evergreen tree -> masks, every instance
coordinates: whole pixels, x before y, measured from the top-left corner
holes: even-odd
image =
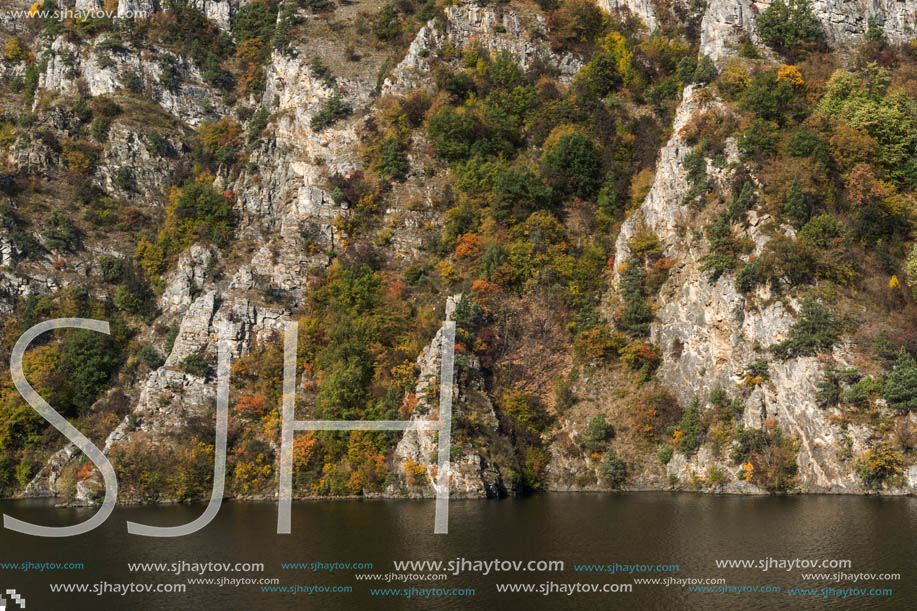
[[[644,281],[645,273],[642,262],[637,257],[631,257],[626,263],[625,269],[622,273],[619,283],[619,290],[625,303],[625,307],[621,316],[620,325],[622,329],[635,336],[647,335],[649,331],[649,323],[652,318],[652,311],[650,307],[645,301]]]
[[[780,359],[786,359],[801,356],[814,356],[820,351],[829,349],[839,340],[843,330],[843,325],[828,307],[811,298],[807,298],[801,305],[799,318],[791,327],[786,340],[772,345],[768,348]]]
[[[377,166],[377,170],[382,178],[392,180],[402,180],[410,169],[401,144],[395,138],[391,137],[385,142],[382,148],[379,162]]]
[[[604,414],[600,413],[595,415],[588,425],[585,434],[585,449],[590,452],[600,452],[606,449],[608,446],[607,440],[614,437],[614,429],[606,420]]]
[[[797,229],[801,228],[809,219],[809,211],[808,206],[805,200],[805,195],[797,179],[795,178],[789,189],[786,197],[786,201],[783,213]]]
[[[689,84],[693,81],[695,72],[697,68],[693,57],[689,55],[685,55],[679,62],[677,66],[677,77],[685,85]]]
[[[699,400],[695,396],[690,405],[684,412],[681,420],[675,428],[677,435],[677,449],[686,456],[691,456],[703,442],[706,430],[703,422],[700,417],[699,406]]]
[[[883,394],[889,406],[899,412],[904,413],[917,408],[917,363],[914,359],[905,349],[901,348],[893,370],[888,375]]]
[[[627,471],[626,465],[617,455],[614,449],[609,449],[604,458],[601,464],[601,474],[603,478],[612,488],[619,488],[625,483]]]
[[[709,56],[704,55],[701,58],[693,75],[693,81],[702,84],[707,84],[713,81],[717,75],[717,69],[715,64]]]
[[[739,195],[734,198],[730,204],[728,211],[728,215],[731,220],[736,220],[754,206],[754,187],[751,181],[745,181]]]
[[[821,24],[815,15],[810,0],[775,0],[757,18],[758,30],[764,42],[779,52],[785,53],[800,45],[817,42],[823,37]]]

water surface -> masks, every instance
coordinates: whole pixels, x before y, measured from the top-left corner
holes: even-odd
[[[103,526],[86,535],[60,539],[43,539],[0,530],[0,562],[82,562],[84,570],[28,571],[0,569],[0,589],[14,588],[28,600],[28,609],[131,609],[139,611],[186,609],[319,609],[332,611],[358,609],[666,609],[750,611],[768,609],[914,609],[917,603],[913,564],[917,502],[914,498],[875,498],[827,496],[739,497],[659,493],[597,494],[560,494],[496,501],[451,501],[449,535],[433,535],[433,501],[347,501],[294,503],[291,535],[276,535],[277,507],[271,503],[224,503],[216,519],[203,531],[182,538],[150,538],[127,535],[126,520],[162,526],[182,524],[198,517],[204,506],[118,507]],[[127,562],[265,563],[264,573],[215,573],[205,577],[277,577],[281,585],[352,586],[352,593],[265,594],[257,584],[232,587],[189,585],[185,594],[52,594],[48,583],[187,583],[188,574],[129,572]],[[372,573],[393,573],[392,560],[563,560],[563,572],[477,574],[469,571],[439,582],[382,583],[355,580],[355,570],[318,571],[281,569],[281,562],[373,563]],[[497,583],[632,583],[633,577],[724,578],[730,586],[781,586],[781,594],[700,594],[678,586],[634,585],[632,593],[553,595],[496,593]],[[716,569],[715,559],[851,559],[850,569],[822,569],[814,572],[900,573],[901,580],[860,583],[802,582],[801,570]],[[65,525],[87,518],[91,510],[63,509],[33,501],[0,502],[4,514],[44,525]],[[370,588],[411,588],[474,588],[474,597],[410,599],[370,595]],[[893,588],[893,596],[837,598],[798,598],[787,595],[786,588]],[[603,574],[574,571],[574,564],[613,564],[679,564],[678,573]]]

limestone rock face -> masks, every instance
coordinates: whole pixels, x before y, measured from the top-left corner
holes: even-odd
[[[133,130],[117,121],[111,127],[100,159],[95,170],[96,183],[106,192],[116,194],[123,199],[136,201],[143,206],[155,205],[168,186],[173,165],[170,161],[152,152],[146,136],[143,132]],[[188,149],[179,139],[168,139],[169,145],[178,156],[188,153]],[[126,174],[127,178],[126,185],[120,178]]]
[[[184,310],[190,305],[193,299],[192,292],[203,286],[207,278],[206,271],[207,265],[211,262],[213,255],[209,250],[199,245],[193,245],[190,249],[180,255],[176,269],[169,276],[166,281],[166,286],[159,300],[160,307],[165,314],[169,314]]]
[[[756,15],[758,10],[750,0],[710,0],[701,22],[700,54],[709,55],[714,61],[735,54],[735,47],[743,35],[747,36],[761,47],[757,31]]]
[[[687,209],[680,204],[689,188],[683,163],[685,155],[691,151],[680,132],[692,118],[714,108],[725,110],[724,106],[705,95],[693,85],[685,89],[673,123],[673,135],[661,151],[657,163],[654,182],[643,203],[623,224],[616,241],[615,261],[619,263],[625,262],[629,253],[627,243],[641,224],[654,229],[665,247],[668,257],[683,243],[682,237],[687,228]]]
[[[917,34],[917,1],[913,0],[813,0],[813,10],[824,28],[828,42],[832,46],[844,46],[861,42],[869,22],[872,17],[891,43],[905,43]],[[760,11],[767,7],[767,3],[760,3]]]
[[[656,28],[658,25],[652,0],[597,0],[597,5],[607,11],[612,11],[625,9],[642,19],[650,31]]]
[[[406,431],[395,449],[393,463],[396,482],[388,493],[411,496],[434,497],[438,468],[437,461],[439,454],[438,434],[426,431]],[[452,459],[449,464],[450,474],[450,497],[495,497],[505,493],[501,471],[479,452],[466,448],[458,449],[453,433]],[[440,368],[442,360],[443,332],[441,327],[431,342],[416,359],[420,371],[415,392],[417,402],[411,415],[411,421],[439,420],[439,398]],[[452,413],[453,423],[464,417],[473,417],[487,430],[495,432],[498,426],[497,418],[489,401],[479,402],[482,389],[480,383],[480,364],[473,358],[464,373],[456,366]],[[449,298],[446,308],[446,315],[449,320],[460,295]]]
[[[438,435],[434,432],[407,430],[396,447],[393,462],[396,482],[389,493],[427,497],[435,496],[438,468]],[[454,497],[496,497],[506,492],[500,470],[477,451],[457,450],[453,436],[453,449],[450,464],[450,495]],[[411,416],[412,421],[439,420],[439,388],[443,333],[441,328],[432,341],[417,358],[417,366],[420,371],[415,391],[417,402]],[[479,419],[485,429],[495,432],[499,426],[490,401],[482,403],[469,399],[469,395],[480,395],[480,383],[474,379],[480,375],[479,364],[474,360],[466,364],[470,374],[462,374],[456,367],[453,403],[453,422],[460,418],[472,416]],[[460,296],[450,297],[447,306],[447,319],[454,306]]]
[[[195,244],[179,255],[176,265],[164,276],[157,317],[142,339],[164,354],[165,363],[125,388],[133,410],[106,439],[105,451],[115,450],[141,434],[163,444],[193,416],[212,412],[216,381],[182,372],[181,361],[195,353],[215,364],[219,322],[231,321],[233,357],[244,355],[258,340],[277,339],[290,312],[308,299],[306,280],[313,268],[324,267],[345,247],[343,230],[358,204],[328,190],[329,178],[366,170],[362,145],[381,94],[401,95],[432,85],[432,57],[476,45],[488,52],[509,51],[525,69],[548,63],[569,84],[584,63],[576,54],[552,52],[546,40],[547,21],[536,8],[518,4],[479,5],[468,0],[446,6],[441,16],[422,27],[406,53],[377,90],[377,68],[329,82],[313,76],[306,52],[274,53],[265,66],[265,92],[227,107],[223,94],[209,84],[191,58],[149,45],[105,43],[109,34],[82,41],[61,36],[36,43],[38,66],[47,60],[35,96],[38,126],[71,138],[91,138],[69,111],[42,103],[58,95],[115,95],[182,128],[164,135],[176,155],[169,161],[154,153],[144,127],[116,117],[99,152],[92,178],[95,186],[153,216],[162,214],[163,192],[186,149],[181,134],[224,116],[241,119],[263,108],[270,117],[258,138],[246,138],[244,168],[219,169],[212,186],[231,195],[238,223],[230,253]],[[709,91],[688,86],[675,118],[671,138],[660,153],[652,187],[642,205],[624,222],[614,250],[618,263],[628,259],[628,240],[644,225],[655,232],[676,263],[660,293],[650,339],[664,351],[657,377],[685,403],[715,387],[734,389],[747,362],[761,357],[760,348],[785,338],[799,304],[762,291],[752,299],[735,291],[732,274],[711,283],[700,268],[708,244],[692,232],[704,225],[681,202],[688,189],[683,161],[690,148],[681,132],[691,119],[707,111],[729,112]],[[798,358],[770,364],[770,378],[746,397],[743,423],[756,428],[771,420],[800,440],[799,465],[802,490],[860,492],[851,464],[837,457],[842,432],[829,421],[832,413],[813,404],[814,386],[824,366],[817,358]],[[514,451],[501,427],[479,362],[464,354],[455,367],[454,419],[481,434],[486,443],[453,442],[451,493],[455,496],[486,497],[506,494],[514,479]],[[421,129],[412,141],[407,178],[380,207],[380,217],[389,235],[379,249],[386,256],[409,259],[419,253],[425,233],[442,226],[442,178],[424,172],[433,164]],[[0,228],[0,311],[12,312],[16,300],[29,294],[47,295],[90,275],[93,257],[105,253],[129,258],[134,253],[87,245],[88,255],[74,255],[66,275],[52,268],[58,254],[45,252],[41,261],[23,260],[5,226]],[[871,15],[891,43],[912,39],[917,0],[816,0],[813,5],[832,45],[843,48],[860,42]],[[736,44],[745,34],[760,47],[755,18],[768,4],[746,0],[709,0],[701,25],[700,52],[721,60],[736,52]],[[394,452],[392,495],[433,496],[438,446],[434,433],[406,431]],[[601,489],[595,478],[598,467],[572,446],[585,427],[563,420],[553,435],[548,477],[551,489]],[[61,154],[33,131],[10,146],[3,164],[37,178],[50,178],[61,166]],[[705,445],[694,457],[675,456],[664,469],[636,469],[634,487],[661,488],[669,475],[686,481],[690,473],[732,468]],[[417,359],[419,374],[413,420],[438,418],[438,382],[442,336],[439,332]],[[62,469],[80,456],[72,445],[57,452],[26,490],[27,495],[58,494]],[[230,20],[246,0],[190,0],[230,35]],[[598,0],[604,10],[630,10],[652,30],[660,24],[652,0]],[[325,129],[313,129],[312,118],[337,96],[353,111]],[[750,211],[745,232],[758,255],[771,236],[762,230],[770,219]],[[118,14],[154,13],[166,6],[162,0],[119,0]],[[849,443],[857,454],[866,448],[870,430],[851,426]],[[24,77],[25,63],[1,59],[0,78]],[[707,165],[709,179],[720,190],[728,183],[731,171]],[[174,84],[163,78],[159,60],[168,53],[175,68]],[[154,327],[179,328],[169,352]],[[124,76],[134,73],[141,92],[124,93]],[[853,358],[842,345],[831,356],[843,365]],[[71,0],[76,8],[97,8],[100,0]],[[728,491],[756,493],[750,485],[735,482]],[[738,161],[735,142],[727,142],[727,161]],[[1,14],[0,21],[13,32],[22,27]],[[905,477],[913,491],[917,470],[912,467]],[[32,3],[14,0],[15,9]],[[124,185],[125,168],[133,186]]]
[[[190,0],[189,4],[199,9],[206,17],[214,22],[224,31],[230,31],[230,18],[249,0]],[[117,11],[118,16],[122,18],[129,18],[141,15],[149,16],[161,10],[164,3],[159,0],[119,0]]]
[[[688,188],[681,162],[689,150],[679,131],[692,116],[714,109],[726,110],[709,91],[688,86],[676,115],[673,135],[660,154],[655,180],[644,202],[624,224],[616,244],[616,260],[624,262],[629,255],[627,242],[641,224],[656,233],[664,245],[666,256],[677,260],[660,292],[650,338],[664,353],[656,375],[685,405],[695,396],[705,398],[711,389],[721,388],[733,393],[748,362],[768,356],[766,347],[785,339],[799,304],[764,292],[749,298],[735,290],[735,275],[728,272],[712,283],[701,269],[701,259],[707,251],[707,242],[686,229],[700,222],[681,201]],[[801,357],[781,361],[771,359],[768,381],[754,389],[746,399],[743,420],[746,427],[761,428],[770,419],[801,442],[798,458],[801,491],[861,492],[851,464],[838,457],[842,429],[830,422],[835,410],[822,408],[815,404],[816,384],[822,375],[823,365],[817,358]],[[667,467],[669,475],[686,476],[689,472],[703,473],[713,459],[703,451],[686,461],[673,460]],[[752,210],[745,236],[753,240],[757,253],[770,238],[761,231],[761,221]],[[837,346],[831,356],[843,366],[851,362],[852,356],[845,346]],[[851,428],[854,447],[863,449],[870,433]],[[714,183],[723,184],[723,177],[708,165],[708,175]],[[727,147],[727,161],[737,161],[736,151]]]
[[[539,61],[545,61],[555,66],[560,72],[563,80],[570,80],[584,63],[572,54],[556,55],[539,38],[539,33],[546,33],[547,26],[544,17],[539,14],[522,15],[513,9],[499,10],[491,6],[482,7],[473,2],[466,2],[446,7],[445,12],[447,19],[442,25],[432,20],[418,32],[405,57],[393,70],[383,85],[383,93],[404,93],[430,83],[430,69],[432,57],[449,43],[456,48],[461,49],[473,43],[492,53],[507,51],[517,57],[523,69],[528,69]]]
[[[822,24],[827,43],[833,48],[842,49],[853,47],[862,42],[871,17],[890,43],[905,43],[917,34],[917,0],[814,0],[812,4],[813,12]],[[747,36],[761,48],[761,43],[757,30],[757,16],[767,9],[771,2],[764,0],[709,0],[701,25],[700,52],[718,60],[736,53],[736,45],[742,36]]]
[[[162,85],[160,63],[146,53],[125,44],[119,49],[100,50],[99,45],[109,37],[106,33],[96,38],[88,48],[81,49],[61,36],[54,40],[48,49],[46,70],[39,77],[39,91],[56,91],[63,94],[78,94],[78,82],[83,81],[91,96],[109,95],[124,88],[123,77],[129,73],[137,74],[143,94],[159,104],[163,109],[195,128],[206,120],[214,120],[228,112],[218,92],[204,82],[203,76],[191,60],[181,55],[172,55],[178,76],[176,89],[170,89]],[[40,96],[36,95],[36,106]]]
[[[258,307],[245,298],[218,299],[212,291],[200,295],[185,311],[171,351],[162,367],[154,371],[142,382],[138,399],[130,415],[124,419],[106,440],[105,451],[128,442],[138,430],[155,438],[165,436],[181,427],[190,415],[204,415],[215,408],[216,384],[215,379],[207,379],[180,371],[180,366],[183,359],[192,354],[201,354],[212,363],[216,363],[216,350],[220,321],[229,320],[231,328],[231,354],[235,358],[247,353],[254,341],[270,338],[281,342],[285,313],[267,308]],[[182,265],[184,276],[195,274],[195,255],[199,262],[205,255],[197,250]],[[177,271],[172,280],[173,285],[182,285],[180,275]]]

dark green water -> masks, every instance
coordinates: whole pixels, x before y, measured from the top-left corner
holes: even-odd
[[[0,591],[14,588],[27,599],[27,609],[131,609],[139,611],[173,609],[316,609],[329,610],[374,609],[685,609],[737,611],[767,609],[917,609],[914,563],[917,500],[910,498],[810,497],[754,498],[655,493],[610,495],[557,494],[520,500],[452,502],[449,535],[433,535],[433,502],[407,501],[372,501],[310,502],[293,504],[292,535],[276,535],[277,508],[275,504],[225,503],[214,521],[200,533],[182,538],[158,539],[127,535],[125,520],[165,526],[185,523],[198,516],[204,506],[118,508],[103,526],[86,535],[63,539],[36,538],[0,530],[0,562],[83,562],[84,570],[26,571],[0,568]],[[50,583],[187,583],[188,574],[129,572],[127,562],[263,562],[264,572],[210,573],[204,577],[277,577],[283,586],[352,586],[352,593],[263,593],[260,585],[222,586],[188,585],[184,594],[53,594]],[[563,560],[564,571],[450,575],[446,581],[389,583],[356,580],[355,573],[393,573],[393,560],[455,560]],[[781,593],[713,594],[690,592],[687,587],[637,584],[630,593],[520,594],[496,593],[496,583],[633,583],[633,578],[724,578],[729,586],[780,586]],[[853,566],[843,569],[717,569],[716,559],[770,559],[850,559]],[[36,502],[0,502],[2,513],[44,525],[63,525],[86,519],[86,510],[58,509]],[[372,596],[369,588],[411,588],[474,588],[475,596],[416,598]],[[616,574],[574,571],[574,564],[678,564],[679,572]],[[793,597],[785,590],[796,588],[891,588],[891,596]],[[803,581],[802,572],[899,573],[899,580],[849,582]],[[373,563],[373,570],[281,570],[281,562]]]

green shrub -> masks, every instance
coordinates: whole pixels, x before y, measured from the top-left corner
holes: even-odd
[[[743,371],[743,375],[755,379],[760,379],[762,382],[768,380],[770,376],[769,371],[769,364],[767,359],[757,359],[751,362],[746,365]]]
[[[669,77],[663,79],[651,86],[646,91],[646,96],[653,104],[657,109],[665,111],[667,103],[672,104],[678,100],[681,89],[680,85],[677,79],[673,77]]]
[[[174,92],[178,90],[180,82],[180,76],[177,68],[175,64],[175,57],[170,54],[164,54],[159,57],[158,64],[160,72],[159,79],[160,85],[169,91]]]
[[[94,140],[102,145],[107,141],[111,120],[105,117],[97,117],[90,123],[90,133]]]
[[[881,380],[870,376],[865,376],[841,393],[841,399],[844,404],[859,409],[867,409],[872,406],[875,399],[882,395],[883,388],[883,384]]]
[[[674,427],[673,434],[676,441],[676,449],[686,456],[690,456],[700,447],[704,440],[706,432],[706,428],[700,416],[698,399],[695,396],[688,408],[684,410],[682,417],[679,423]]]
[[[170,157],[174,152],[173,148],[169,140],[160,133],[155,131],[149,133],[147,136],[147,142],[151,152],[160,157]]]
[[[66,375],[67,383],[66,395],[72,407],[79,413],[87,411],[95,401],[101,392],[108,384],[120,363],[119,352],[114,346],[114,341],[111,336],[84,329],[70,331],[61,345],[61,372]]]
[[[790,328],[787,339],[781,342],[771,345],[769,349],[777,358],[786,359],[801,356],[814,356],[820,351],[830,349],[840,338],[842,331],[842,325],[830,309],[812,298],[807,298],[802,303],[798,320]]]
[[[839,246],[829,249],[817,247],[804,240],[795,240],[785,237],[779,237],[768,242],[759,258],[745,267],[739,275],[737,286],[744,292],[748,292],[759,284],[769,284],[777,290],[785,284],[792,287],[813,282],[817,279],[823,279],[842,284],[848,284],[856,275],[856,267],[848,252]]]
[[[712,82],[715,80],[718,73],[716,66],[712,59],[708,55],[703,55],[698,63],[693,75],[693,81],[702,84],[707,84]]]
[[[773,492],[782,492],[788,490],[795,484],[798,467],[796,457],[799,447],[799,442],[776,427],[771,427],[764,429],[746,429],[740,424],[736,431],[734,443],[730,455],[731,460],[742,464],[740,478]]]
[[[817,248],[826,249],[834,248],[840,246],[844,240],[845,234],[843,227],[835,218],[826,214],[812,217],[802,228],[799,233],[799,239]]]
[[[173,323],[166,331],[165,335],[166,335],[164,343],[164,354],[169,355],[172,351],[176,339],[180,331],[180,325],[177,323]]]
[[[553,147],[544,153],[542,161],[542,173],[546,181],[556,192],[566,195],[575,195],[581,198],[588,199],[595,195],[601,185],[602,171],[601,162],[593,141],[581,134],[573,132],[561,136]]]
[[[608,440],[615,436],[614,428],[607,422],[604,414],[598,412],[590,421],[585,432],[584,449],[590,453],[599,453],[605,451],[608,446]]]
[[[721,421],[730,422],[740,416],[744,410],[744,406],[742,400],[737,397],[731,399],[726,391],[720,388],[715,388],[709,393],[708,402],[712,405],[717,416]]]
[[[298,14],[299,3],[294,1],[287,0],[281,3],[279,9],[276,27],[272,38],[270,42],[272,46],[284,55],[288,55],[292,53],[294,47],[292,37],[292,28],[302,22],[302,18]],[[325,5],[328,4],[328,0],[312,0],[306,3],[314,5],[319,4]]]
[[[203,355],[196,352],[185,357],[179,364],[179,369],[185,373],[196,376],[207,378],[211,373],[211,366]]]
[[[113,179],[113,183],[119,188],[125,191],[133,191],[136,185],[133,173],[129,167],[124,166],[117,170]]]
[[[383,145],[381,151],[380,158],[376,166],[376,170],[382,178],[390,180],[403,180],[407,174],[409,167],[407,159],[403,148],[400,142],[393,137],[389,137]]]
[[[783,213],[790,221],[795,228],[800,229],[808,220],[810,215],[808,203],[799,183],[798,178],[794,178],[786,196]]]
[[[478,330],[485,322],[484,312],[482,307],[471,297],[464,293],[456,305],[453,317],[456,323],[456,341],[467,344]]]
[[[46,221],[46,226],[42,233],[44,244],[50,249],[60,251],[74,251],[79,247],[80,243],[79,235],[76,228],[68,217],[58,211],[54,211]]]
[[[672,447],[666,446],[658,451],[656,455],[658,460],[661,464],[666,465],[670,462],[673,456],[674,451]]]
[[[758,31],[762,39],[767,44],[777,51],[784,54],[794,52],[799,46],[819,42],[824,36],[821,25],[814,13],[809,0],[775,0],[757,18]]]
[[[883,392],[884,397],[890,407],[900,413],[906,413],[912,410],[917,410],[917,361],[902,347],[893,369],[888,375]]]
[[[795,86],[787,79],[778,80],[776,70],[770,70],[758,74],[743,94],[740,101],[740,109],[756,113],[758,117],[766,121],[773,122],[782,127],[790,120],[798,120],[804,117],[807,110],[807,106],[800,93],[796,91]]]
[[[382,6],[371,19],[370,30],[373,36],[378,40],[384,42],[393,40],[398,37],[401,31],[401,24],[399,16],[393,5],[389,3]]]
[[[734,197],[730,203],[727,213],[730,220],[740,220],[744,219],[747,212],[755,206],[755,193],[752,181],[745,181],[739,194]]]
[[[747,294],[753,291],[758,285],[761,272],[757,261],[751,261],[744,266],[736,276],[736,281],[735,285],[737,290],[743,294]]]
[[[536,174],[529,168],[524,166],[520,168],[506,168],[500,171],[495,177],[492,188],[494,197],[493,216],[500,221],[504,221],[510,218],[523,219],[533,210],[550,207],[553,197],[552,189],[542,181],[541,177]]]
[[[742,154],[743,161],[755,160],[760,161],[776,152],[780,137],[777,125],[773,122],[757,117],[750,123],[748,128],[743,131],[738,141],[738,146]]]
[[[883,29],[878,24],[874,16],[870,15],[867,22],[867,29],[865,35],[866,40],[873,43],[883,43],[885,40],[885,34]]]
[[[644,283],[646,275],[642,261],[635,257],[631,257],[626,263],[624,271],[620,275],[618,290],[625,304],[619,323],[622,329],[633,336],[644,336],[648,334],[650,323],[653,317],[652,309],[646,302]]]
[[[595,52],[587,65],[581,70],[577,76],[578,81],[588,86],[595,95],[603,98],[620,86],[623,80],[618,65],[618,60],[612,52],[600,49]]]
[[[103,279],[108,283],[119,283],[124,278],[127,265],[123,258],[109,255],[104,255],[99,258],[99,267],[102,273]]]
[[[830,153],[826,144],[820,136],[813,130],[805,126],[801,126],[791,132],[788,137],[783,148],[786,154],[795,157],[810,157],[823,167],[827,167],[830,163]]]
[[[829,363],[817,384],[816,399],[821,406],[826,407],[835,406],[840,404],[845,390],[862,379],[863,375],[855,368],[850,367],[838,369],[833,363]]]
[[[142,81],[139,75],[133,71],[128,71],[121,75],[121,83],[123,88],[132,93],[141,93],[143,89]]]
[[[152,347],[144,344],[138,351],[136,355],[137,361],[145,365],[152,370],[156,369],[163,364],[163,357]]]
[[[324,64],[320,56],[316,55],[312,57],[310,64],[310,72],[312,77],[321,81],[329,88],[335,87],[336,79],[331,69]]]
[[[40,75],[47,69],[48,59],[47,55],[43,55],[31,63],[26,69],[24,84],[24,96],[27,109],[31,108],[34,100],[34,96],[38,87]]]
[[[683,85],[687,85],[692,83],[694,79],[694,75],[697,68],[697,64],[694,56],[690,55],[686,55],[678,62],[676,70],[676,75]]]
[[[240,42],[250,39],[258,38],[266,43],[272,39],[276,20],[277,8],[274,2],[250,2],[242,5],[232,16],[230,22],[232,32]]]
[[[706,172],[707,164],[703,154],[693,151],[685,155],[682,164],[687,173],[686,179],[690,186],[689,190],[682,200],[682,205],[687,205],[698,203],[699,199],[709,191],[710,187]]]
[[[71,110],[79,121],[86,123],[92,119],[92,112],[88,103],[84,97],[79,97],[71,106]]]
[[[342,118],[351,114],[352,110],[351,105],[347,104],[339,93],[335,92],[333,96],[327,99],[323,104],[322,108],[311,118],[310,124],[312,131],[320,131],[333,124]]]
[[[7,236],[13,247],[20,256],[29,257],[39,252],[39,242],[24,228],[25,224],[15,211],[6,204],[0,204],[0,227],[5,231]]]
[[[222,245],[226,243],[234,225],[234,216],[231,203],[224,195],[217,192],[212,186],[189,180],[183,186],[175,199],[173,208],[174,214],[184,230],[190,228],[192,232],[208,238],[218,245]]]
[[[456,161],[466,159],[470,156],[472,147],[479,134],[477,123],[468,112],[457,112],[454,108],[447,106],[431,117],[428,123],[428,134],[433,143],[436,152],[438,156],[448,161]]]
[[[624,485],[627,475],[627,469],[626,465],[617,455],[614,449],[609,449],[606,453],[600,467],[600,472],[602,477],[609,486],[616,489]]]
[[[701,271],[709,272],[711,282],[715,282],[722,274],[736,269],[741,262],[738,256],[741,252],[742,246],[733,233],[729,221],[728,213],[719,215],[707,230],[707,235],[710,245],[710,251],[700,259],[701,265]]]
[[[258,138],[263,130],[267,127],[268,120],[270,116],[270,112],[267,107],[262,106],[253,116],[249,123],[248,130],[249,139],[253,140]]]

